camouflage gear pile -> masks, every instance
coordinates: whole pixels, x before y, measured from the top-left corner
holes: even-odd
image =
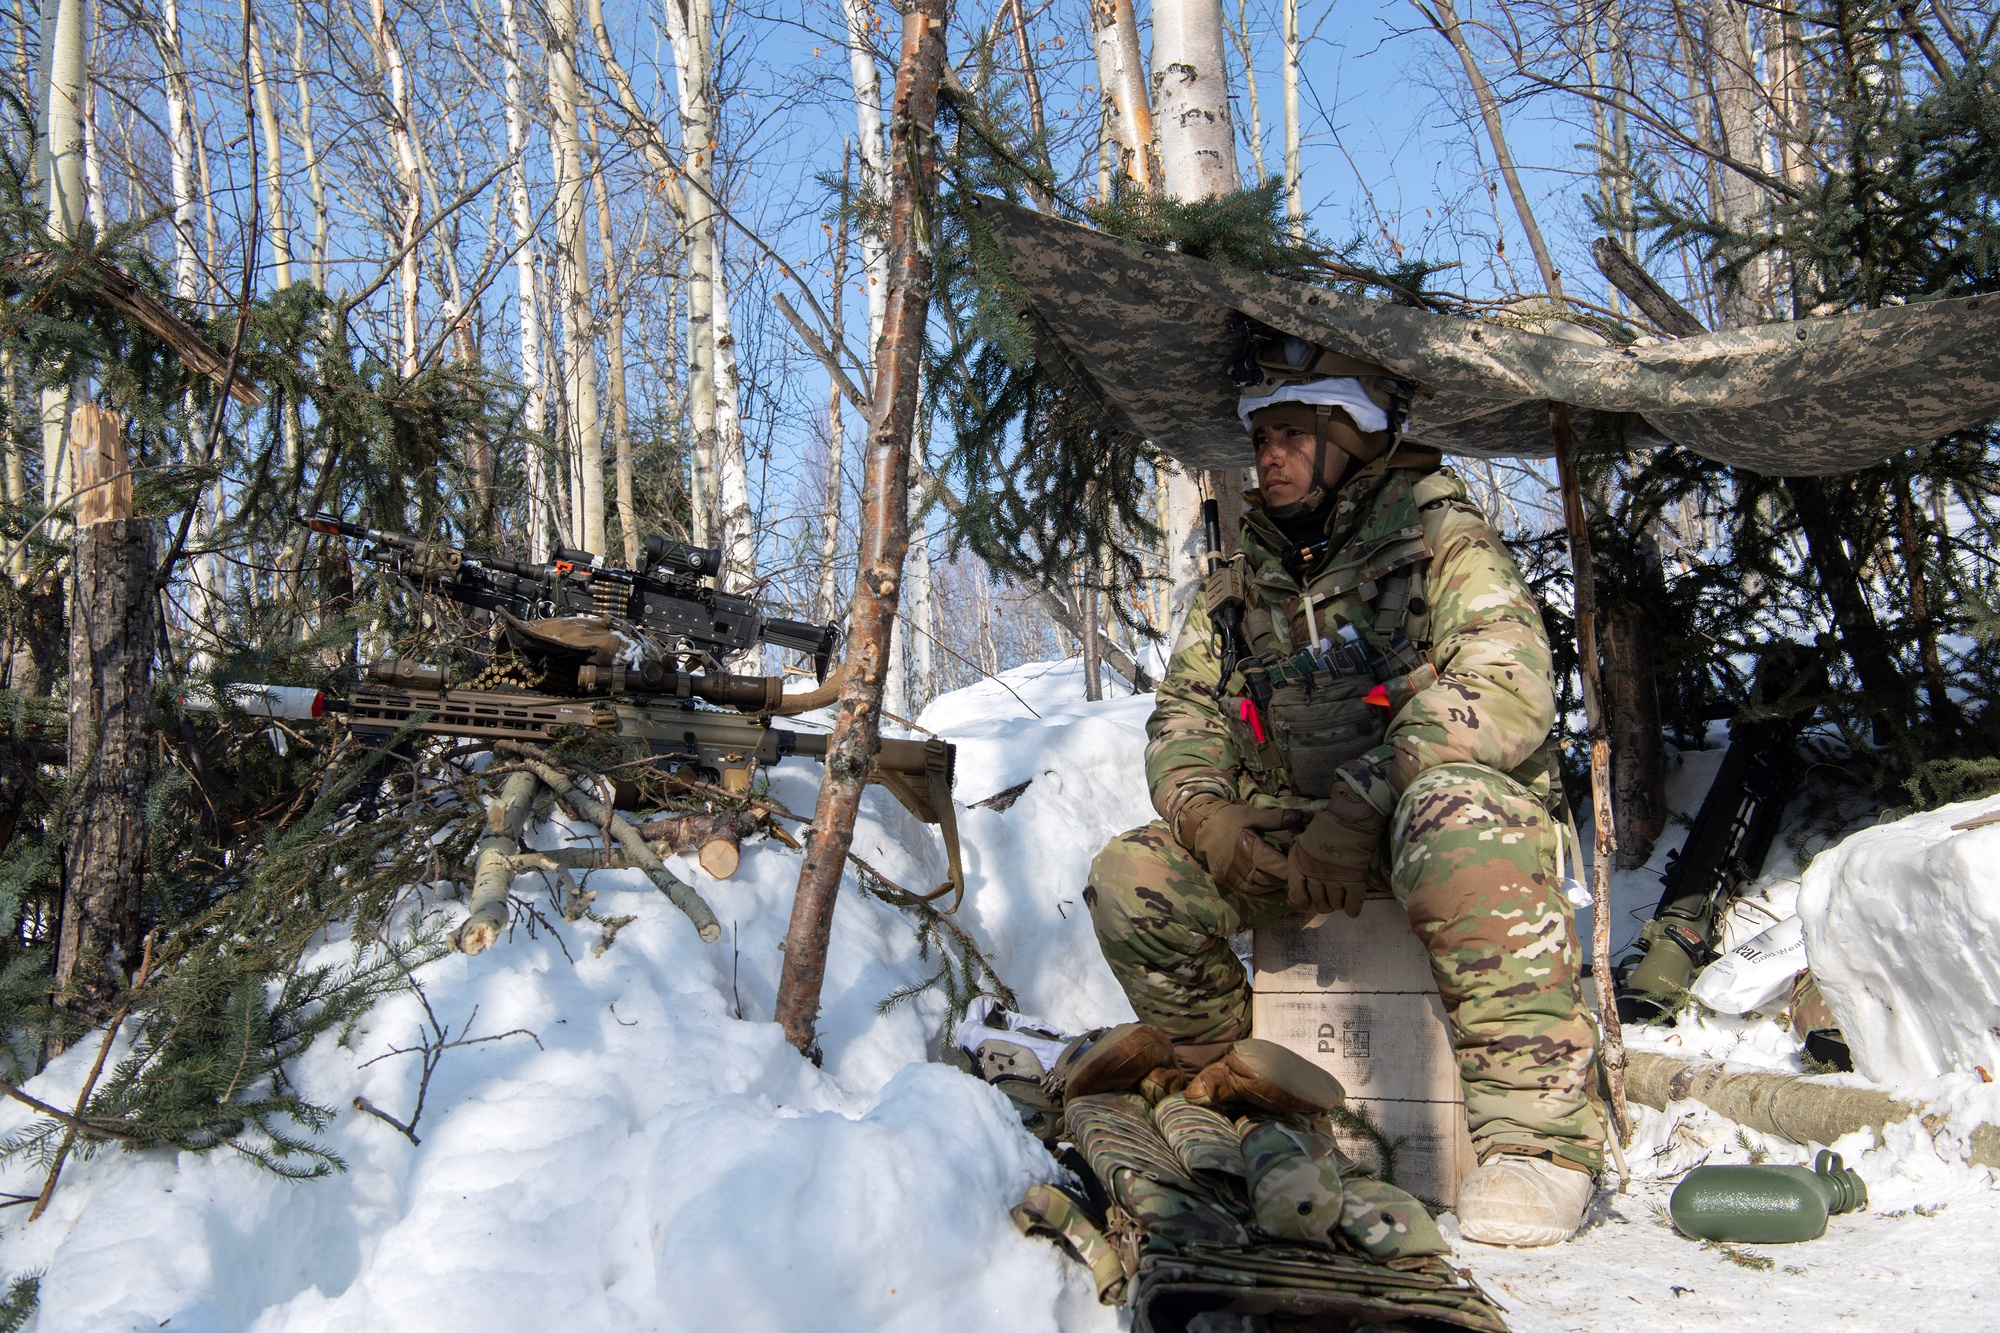
[[[1250,1115],[1236,1121],[1171,1094],[1149,1109],[1145,1098],[1129,1094],[1095,1094],[1069,1100],[1064,1131],[1083,1160],[1073,1163],[1084,1189],[1076,1194],[1047,1185],[1033,1186],[1012,1216],[1024,1234],[1049,1236],[1090,1268],[1101,1300],[1111,1304],[1123,1294],[1134,1308],[1134,1330],[1154,1328],[1154,1314],[1175,1309],[1175,1298],[1200,1288],[1205,1295],[1166,1326],[1183,1327],[1189,1309],[1304,1315],[1346,1313],[1365,1324],[1399,1324],[1403,1316],[1425,1316],[1449,1325],[1494,1330],[1504,1327],[1477,1287],[1439,1258],[1450,1249],[1423,1204],[1340,1154],[1324,1117]]]
[[[1269,710],[1256,710],[1243,669],[1220,680],[1222,660],[1205,601],[1198,596],[1181,631],[1148,728],[1147,775],[1161,821],[1114,838],[1093,863],[1086,895],[1103,952],[1141,1019],[1162,1028],[1176,1043],[1230,1041],[1250,1034],[1249,982],[1227,941],[1293,910],[1284,898],[1227,894],[1174,838],[1168,826],[1193,795],[1317,812],[1335,783],[1344,783],[1389,819],[1372,881],[1401,901],[1426,949],[1453,1032],[1473,1142],[1482,1158],[1495,1151],[1549,1153],[1596,1171],[1601,1163],[1602,1121],[1588,1098],[1595,1042],[1579,989],[1580,945],[1554,866],[1560,795],[1553,787],[1549,733],[1555,715],[1549,652],[1538,609],[1510,557],[1450,472],[1420,472],[1407,449],[1363,470],[1343,488],[1328,523],[1331,554],[1300,588],[1281,560],[1282,536],[1254,506],[1242,534],[1250,648],[1273,682]],[[1356,653],[1301,652],[1322,640],[1359,644]],[[1386,675],[1387,708],[1366,697]],[[1290,834],[1266,835],[1282,851]]]

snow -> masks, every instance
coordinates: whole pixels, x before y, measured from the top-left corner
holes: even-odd
[[[1877,1081],[1893,1083],[1925,1079],[1955,1069],[2000,1070],[2000,797],[1950,805],[1854,835],[1815,860],[1805,875],[1798,905],[1816,978],[1850,1045],[1858,1070]]]
[[[595,926],[523,926],[479,958],[448,957],[418,974],[438,1019],[474,1037],[528,1032],[443,1053],[413,1143],[385,1123],[350,1109],[356,1095],[402,1117],[416,1101],[420,1057],[387,1053],[416,1043],[426,1019],[414,995],[383,1002],[346,1046],[323,1040],[292,1071],[303,1094],[340,1112],[324,1140],[350,1168],[326,1181],[286,1183],[231,1155],[103,1152],[68,1165],[47,1216],[28,1226],[20,1208],[0,1212],[0,1273],[45,1272],[38,1333],[172,1328],[178,1333],[318,1333],[335,1330],[989,1330],[1109,1333],[1130,1321],[1096,1304],[1086,1276],[1048,1244],[1018,1237],[1006,1210],[1055,1167],[996,1091],[934,1062],[943,1006],[931,995],[878,1013],[884,996],[931,973],[904,919],[848,883],[835,916],[821,1019],[824,1069],[799,1058],[770,1021],[798,853],[757,841],[721,884],[677,858],[724,924],[722,941],[704,947],[682,916],[634,873],[593,873],[599,915],[636,917],[599,956]],[[1892,1127],[1884,1141],[1836,1144],[1869,1182],[1873,1203],[1808,1246],[1755,1248],[1768,1272],[1679,1237],[1661,1219],[1671,1182],[1701,1160],[1807,1160],[1806,1149],[1745,1134],[1693,1104],[1639,1113],[1628,1192],[1602,1194],[1584,1236],[1553,1251],[1508,1252],[1461,1243],[1456,1257],[1487,1283],[1520,1333],[1601,1328],[1615,1319],[1670,1330],[1754,1319],[1761,1333],[1846,1321],[1858,1328],[2000,1328],[1989,1276],[2000,1264],[2000,1195],[1991,1172],[1958,1165],[1954,1136],[2000,1114],[2000,1088],[1958,1071],[1895,1087],[1946,1117],[1939,1142],[1917,1122]],[[1027,666],[938,700],[918,721],[956,741],[968,894],[960,915],[1030,1014],[1067,1031],[1115,1022],[1131,1013],[1097,952],[1080,896],[1090,859],[1108,836],[1153,817],[1140,770],[1148,698],[1124,694],[1086,705],[1075,663]],[[1686,1014],[1673,1026],[1629,1030],[1634,1047],[1797,1071],[1796,1045],[1770,1020]],[[928,886],[943,874],[938,840],[879,791],[868,794],[855,850],[896,882]],[[1737,940],[1790,913],[1799,888],[1788,861],[1774,855],[1762,911],[1748,910]],[[53,1063],[28,1089],[59,1104],[73,1098],[96,1047],[87,1041]],[[818,770],[794,759],[773,772],[772,794],[793,811],[810,811]],[[1696,805],[1718,752],[1685,754],[1674,776],[1677,807]],[[1645,873],[1624,873],[1621,914],[1651,914]],[[40,1173],[15,1164],[0,1190],[33,1194]],[[4,1104],[0,1135],[27,1123],[25,1108]],[[1026,783],[1007,810],[973,806]],[[426,903],[451,925],[462,905]],[[349,946],[334,938],[320,956],[338,962]],[[516,890],[546,904],[532,876]]]

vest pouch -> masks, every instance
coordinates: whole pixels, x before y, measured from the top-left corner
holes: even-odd
[[[1275,690],[1269,710],[1270,725],[1290,774],[1289,790],[1302,798],[1323,799],[1331,795],[1338,768],[1381,744],[1388,733],[1389,710],[1364,699],[1376,684],[1371,676],[1357,673],[1338,676],[1322,671],[1314,673],[1312,692],[1306,692],[1303,682],[1291,682]]]

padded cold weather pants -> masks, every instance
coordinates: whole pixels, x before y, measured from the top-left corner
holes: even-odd
[[[1556,879],[1554,822],[1533,795],[1505,775],[1480,765],[1448,763],[1413,780],[1396,807],[1386,850],[1390,884],[1424,946],[1452,1029],[1473,1143],[1481,1158],[1495,1151],[1551,1153],[1596,1171],[1602,1158],[1602,1119],[1590,1099],[1595,1039],[1579,988],[1580,953],[1572,910]],[[1114,838],[1094,860],[1086,895],[1102,951],[1140,1018],[1161,1028],[1176,1042],[1219,1042],[1250,1035],[1250,985],[1228,938],[1294,911],[1284,898],[1255,899],[1224,893],[1158,821]]]

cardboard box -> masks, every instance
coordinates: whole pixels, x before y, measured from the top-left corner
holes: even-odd
[[[1256,932],[1253,944],[1253,1029],[1256,1036],[1281,1043],[1332,1072],[1346,1089],[1349,1106],[1368,1114],[1396,1150],[1395,1183],[1423,1198],[1449,1204],[1475,1164],[1449,1028],[1425,952],[1399,903],[1387,895],[1367,899],[1359,919],[1338,915],[1290,918]],[[1353,1157],[1379,1165],[1378,1151],[1362,1137],[1343,1133],[1341,1146]]]

